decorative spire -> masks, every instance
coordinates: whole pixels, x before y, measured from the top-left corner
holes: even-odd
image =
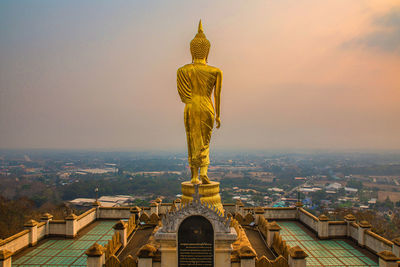
[[[194,186],[195,192],[193,195],[193,202],[196,203],[200,203],[200,199],[199,188],[199,184],[195,184]]]
[[[203,33],[204,32],[202,24],[201,19],[200,19],[198,27],[198,33]]]

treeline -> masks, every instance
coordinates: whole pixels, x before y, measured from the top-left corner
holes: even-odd
[[[252,189],[263,192],[266,192],[269,187],[271,186],[271,183],[270,183],[257,179],[246,176],[242,177],[244,178],[223,178],[221,181],[221,185],[220,183],[221,188],[231,188],[236,187],[248,189]]]
[[[4,239],[22,230],[23,230],[23,226],[28,220],[33,219],[39,221],[42,214],[47,212],[53,215],[55,219],[63,219],[71,210],[63,204],[58,204],[58,205],[48,202],[38,208],[36,206],[34,201],[26,197],[22,197],[17,199],[11,200],[5,198],[0,195],[0,239]],[[74,211],[74,212],[79,214],[79,211]]]
[[[101,175],[97,174],[89,175],[76,175],[69,178],[69,183],[63,185],[61,180],[57,176],[53,177],[46,177],[31,179],[27,178],[7,177],[0,177],[1,181],[4,186],[0,187],[0,195],[9,200],[18,199],[28,197],[36,209],[48,202],[55,203],[62,203],[63,201],[70,200],[77,198],[94,198],[96,195],[95,188],[99,188],[98,196],[107,195],[116,195],[120,194],[129,195],[145,195],[149,196],[154,195],[160,195],[174,199],[176,194],[180,193],[181,188],[180,184],[183,180],[176,174],[165,174],[161,176],[135,175],[135,176],[111,174],[107,174]]]
[[[336,172],[338,172],[342,173],[346,175],[354,174],[367,175],[381,175],[396,176],[400,174],[400,164],[384,164],[380,165],[360,166],[343,166],[335,169]]]
[[[185,170],[186,162],[188,162],[181,159],[167,159],[164,158],[160,159],[141,159],[125,161],[120,162],[118,167],[121,170],[133,172],[146,171],[181,171]]]
[[[116,175],[112,176],[103,175],[99,175],[75,177],[76,181],[67,185],[57,184],[58,178],[50,179],[31,179],[12,177],[1,177],[4,187],[0,187],[0,239],[3,239],[16,233],[22,230],[24,223],[31,219],[39,220],[42,214],[46,212],[53,214],[55,219],[62,219],[71,212],[71,208],[65,205],[63,201],[83,197],[94,198],[96,194],[94,188],[99,188],[98,196],[124,194],[128,195],[157,196],[164,196],[171,200],[175,199],[175,195],[180,193],[181,188],[179,176],[175,174],[164,174],[166,175],[155,177],[141,175],[137,175],[133,177]],[[74,214],[78,214],[82,211],[74,210]],[[143,204],[139,199],[137,204]]]
[[[60,192],[63,200],[69,200],[80,197],[85,197],[94,198],[96,194],[94,190],[95,188],[99,189],[98,194],[99,196],[106,195],[115,195],[119,194],[130,195],[147,195],[152,194],[172,197],[180,193],[181,187],[180,183],[182,182],[177,174],[164,174],[166,175],[154,177],[143,175],[137,175],[132,177],[126,176],[107,177],[100,179],[88,179],[80,180],[79,182],[66,185],[60,188]]]

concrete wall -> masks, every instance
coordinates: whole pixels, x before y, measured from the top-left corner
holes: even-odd
[[[356,241],[358,240],[358,225],[355,223],[350,223],[349,228],[350,226],[350,237]]]
[[[29,244],[29,236],[30,230],[24,230],[0,242],[0,250],[6,250],[10,251],[14,253],[28,246]]]
[[[93,208],[78,216],[77,221],[77,231],[81,230],[82,229],[91,223],[96,220],[96,208]]]
[[[111,208],[105,207],[100,207],[99,212],[100,213],[99,216],[100,219],[129,219],[130,215],[131,217],[130,208],[128,207],[109,207]]]
[[[299,208],[299,214],[298,216],[300,221],[304,224],[308,226],[308,227],[316,232],[318,231],[318,218],[302,208]]]
[[[387,250],[392,251],[392,249],[393,243],[390,241],[376,234],[369,230],[365,231],[365,246],[372,251],[376,253],[378,253],[384,250]]]
[[[329,237],[332,238],[339,237],[343,237],[347,236],[347,223],[343,221],[332,221],[328,223],[328,229]]]
[[[42,222],[38,224],[37,231],[37,239],[39,240],[43,239],[46,235],[46,222]]]
[[[65,236],[66,232],[66,224],[65,220],[51,220],[49,223],[49,235],[64,236]]]
[[[264,208],[264,217],[268,220],[275,220],[284,219],[289,220],[296,219],[297,208],[270,208],[266,207],[268,208]]]
[[[49,235],[58,236],[65,236],[67,231],[66,227],[67,225],[65,220],[50,220],[47,228],[47,222],[39,222],[33,229],[35,229],[36,233],[33,238],[32,244],[34,244],[38,241],[46,237],[47,229]],[[27,229],[20,232],[4,240],[0,241],[0,250],[8,250],[14,253],[24,248],[29,246],[30,242],[30,235],[32,229]],[[96,220],[96,209],[94,208],[84,213],[77,218],[77,223],[78,227],[77,231],[83,228],[91,223]]]

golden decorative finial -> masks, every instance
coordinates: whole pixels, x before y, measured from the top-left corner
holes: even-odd
[[[200,19],[198,27],[198,33],[203,33],[204,31],[203,32],[203,28],[202,24],[201,19]]]

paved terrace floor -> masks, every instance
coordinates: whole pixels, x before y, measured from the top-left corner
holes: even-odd
[[[98,221],[90,225],[79,234],[78,238],[74,239],[46,239],[36,246],[23,252],[12,260],[12,266],[21,267],[28,267],[59,266],[57,267],[66,266],[86,266],[87,256],[85,255],[85,251],[96,242],[104,246],[111,239],[114,232],[112,226],[115,225],[116,221]]]
[[[282,229],[281,230],[282,239],[286,241],[291,247],[298,245],[308,253],[307,262],[307,266],[336,266],[340,267],[345,266],[371,266],[378,267],[378,262],[372,259],[372,257],[369,252],[358,249],[351,245],[351,243],[344,240],[333,239],[329,240],[319,240],[312,234],[302,226],[295,222],[278,222]]]

